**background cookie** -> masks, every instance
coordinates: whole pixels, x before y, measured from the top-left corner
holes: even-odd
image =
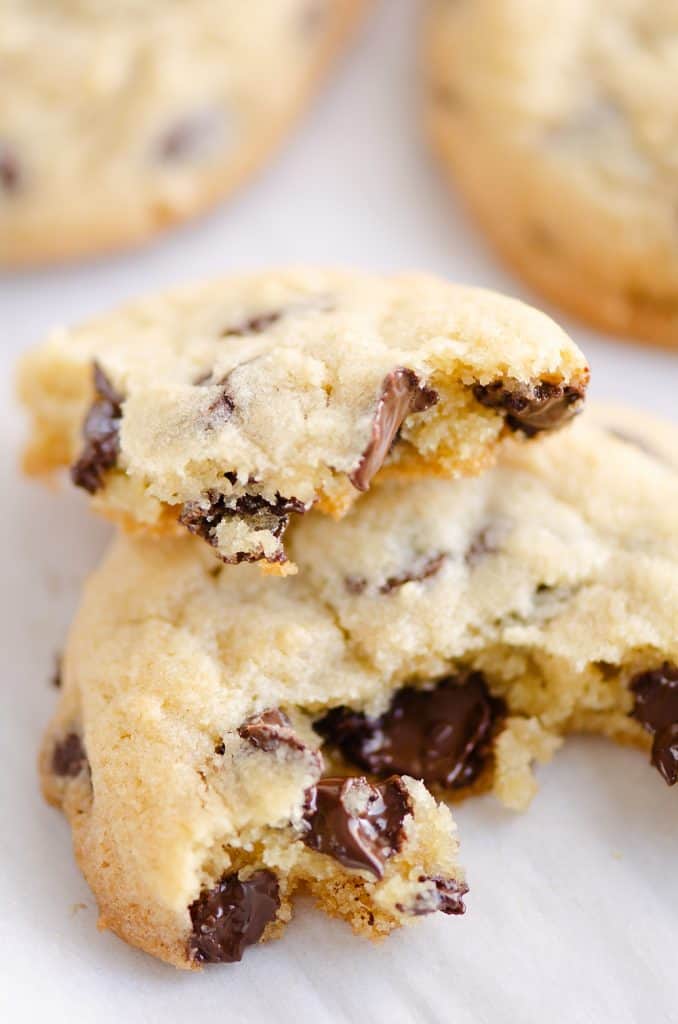
[[[236,187],[281,139],[368,0],[191,0],[119,0],[110,4],[89,0],[6,0],[0,12],[0,264],[17,265],[60,259],[142,241],[163,227],[205,209]]]
[[[604,329],[678,346],[678,127],[675,84],[678,77],[678,7],[660,0],[481,0],[456,3],[438,0],[429,6],[423,62],[428,83],[427,120],[432,142],[491,238],[508,262],[549,298]]]

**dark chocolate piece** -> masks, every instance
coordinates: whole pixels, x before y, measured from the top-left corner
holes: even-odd
[[[389,373],[384,379],[373,420],[370,440],[361,457],[357,467],[349,474],[349,478],[354,487],[362,492],[367,490],[373,477],[382,466],[405,419],[411,414],[424,411],[437,403],[439,395],[434,389],[421,384],[419,378],[411,369],[399,367]]]
[[[289,523],[291,513],[302,514],[307,510],[305,505],[295,497],[287,498],[277,494],[273,503],[256,494],[245,494],[235,500],[211,491],[208,497],[210,503],[208,507],[199,502],[188,502],[183,505],[179,520],[191,532],[208,541],[211,545],[216,546],[216,528],[223,519],[237,517],[243,519],[249,528],[255,531],[270,531],[277,540],[283,535]],[[266,557],[262,554],[239,552],[230,557],[221,556],[223,561],[232,564],[257,561]],[[286,560],[283,553],[278,553],[267,561],[282,562]]]
[[[630,684],[635,700],[632,714],[653,737],[651,762],[657,769],[668,785],[674,785],[678,780],[678,666],[665,662],[660,668],[636,675]]]
[[[222,739],[215,744],[214,751],[215,755],[222,756],[225,752],[225,744]]]
[[[55,745],[52,758],[52,770],[55,775],[62,777],[76,777],[88,763],[87,757],[80,737],[77,733],[71,732]]]
[[[296,734],[287,715],[278,708],[272,708],[248,718],[238,729],[239,736],[246,740],[255,748],[268,752],[273,752],[283,745],[295,750],[302,751],[307,749],[305,745]]]
[[[247,880],[240,880],[236,874],[226,875],[210,890],[206,890],[188,907],[193,928],[188,945],[191,958],[202,963],[236,962],[241,960],[245,947],[258,942],[268,924],[274,920],[280,905],[278,880],[274,873],[266,869],[255,871]]]
[[[385,862],[401,848],[404,837],[403,822],[406,815],[411,812],[409,797],[401,779],[395,776],[381,784],[371,785],[365,778],[324,778],[308,792],[305,814],[307,830],[302,837],[304,843],[311,848],[334,858],[346,867],[370,871],[380,879],[383,875]]]
[[[80,456],[72,466],[70,472],[73,483],[93,494],[103,485],[105,472],[115,466],[119,452],[119,433],[123,398],[116,390],[101,367],[95,361],[93,370],[95,390],[97,397],[91,406],[85,420],[82,431],[85,444]]]
[[[171,163],[199,160],[212,155],[217,151],[223,138],[224,120],[221,112],[214,109],[207,109],[191,113],[173,123],[161,137],[157,144],[157,156],[162,162]]]
[[[447,677],[430,689],[403,688],[395,694],[388,710],[378,718],[370,719],[365,714],[343,707],[335,708],[313,725],[317,732],[327,740],[337,746],[346,759],[377,775],[395,772],[451,788],[467,786],[478,777],[489,755],[494,723],[504,712],[503,703],[490,695],[482,673],[474,672],[465,677]]]
[[[439,911],[447,915],[462,915],[467,911],[462,898],[469,892],[467,883],[451,878],[446,878],[442,876],[420,876],[419,882],[431,881],[434,885],[434,891],[429,895],[419,894],[412,905],[405,907],[400,904],[396,908],[402,912],[418,916],[424,915]]]
[[[237,336],[242,336],[261,333],[281,319],[283,315],[283,311],[274,311],[267,313],[263,313],[252,317],[236,325],[226,328],[222,332],[222,337]]]
[[[477,384],[473,386],[473,394],[480,403],[489,408],[506,410],[506,424],[514,431],[521,431],[530,438],[540,432],[560,428],[582,410],[585,391],[585,385],[578,386],[555,384],[545,381],[530,383],[501,379],[486,385]]]
[[[0,143],[0,186],[7,194],[12,194],[18,191],[21,183],[21,171],[18,159],[14,151],[6,144]]]

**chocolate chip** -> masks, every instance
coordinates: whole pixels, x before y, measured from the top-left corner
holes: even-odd
[[[396,772],[451,788],[460,788],[473,782],[479,775],[489,756],[494,723],[503,713],[503,703],[491,697],[482,673],[474,672],[465,677],[447,677],[430,689],[403,688],[395,694],[387,711],[379,717],[370,719],[365,714],[343,707],[335,708],[313,725],[316,731],[327,740],[337,746],[346,759],[377,775]]]
[[[123,399],[99,365],[94,363],[94,384],[97,397],[91,406],[85,420],[82,431],[85,442],[81,455],[71,467],[70,473],[73,483],[93,494],[103,485],[105,472],[115,466],[119,452],[119,432]]]
[[[55,688],[60,689],[62,685],[62,656],[58,654],[55,658],[55,663],[53,672],[50,679],[51,685]]]
[[[299,738],[294,731],[287,715],[278,708],[273,708],[250,717],[239,727],[238,732],[241,738],[246,739],[254,748],[269,752],[273,752],[283,745],[295,750],[305,750],[306,746]]]
[[[630,685],[635,698],[634,708],[632,714],[653,737],[651,760],[668,785],[674,785],[678,780],[678,666],[665,662],[660,668],[636,675]]]
[[[158,140],[156,150],[157,156],[162,162],[171,163],[200,160],[213,155],[221,146],[224,135],[224,119],[220,110],[207,109],[188,114],[174,122]]]
[[[236,962],[241,960],[245,947],[258,942],[270,921],[274,920],[280,905],[278,880],[274,873],[266,869],[255,871],[247,880],[240,880],[236,874],[226,875],[210,890],[206,890],[190,905],[189,909],[193,930],[189,940],[189,955],[195,960],[202,963]]]
[[[505,532],[505,524],[494,523],[480,529],[472,538],[464,557],[466,563],[470,568],[474,567],[488,555],[495,554],[501,550],[501,542]]]
[[[87,757],[81,739],[77,733],[71,732],[62,740],[57,742],[54,748],[52,759],[52,770],[55,775],[62,777],[76,777],[88,763]]]
[[[225,743],[221,740],[215,744],[214,751],[216,755],[220,756],[224,755],[225,751]]]
[[[420,582],[438,573],[446,559],[446,554],[438,553],[423,558],[414,562],[410,568],[399,574],[388,578],[379,588],[380,593],[387,594],[409,582]]]
[[[469,890],[467,884],[456,879],[439,876],[419,876],[419,882],[432,882],[432,887],[427,893],[419,893],[412,904],[406,907],[398,903],[397,908],[400,912],[420,916],[439,911],[447,915],[462,915],[467,910],[462,900]]]
[[[421,557],[414,559],[409,567],[401,573],[388,577],[378,588],[378,592],[382,594],[389,594],[409,582],[421,582],[439,572],[447,557],[443,552]],[[365,592],[369,586],[366,577],[356,576],[347,576],[344,580],[344,584],[348,592],[355,595],[359,595]]]
[[[359,595],[365,592],[367,588],[367,580],[365,577],[349,576],[345,577],[344,584],[348,592],[354,595]]]
[[[213,546],[217,545],[216,529],[223,519],[238,517],[242,519],[251,531],[269,531],[277,540],[283,535],[289,523],[291,513],[302,514],[307,510],[305,505],[294,497],[287,498],[277,494],[273,503],[256,494],[246,494],[234,500],[210,491],[208,497],[209,504],[206,508],[201,502],[188,502],[183,505],[179,520],[189,531],[201,537]],[[226,563],[233,564],[257,561],[263,558],[271,562],[285,562],[285,556],[281,551],[269,558],[262,553],[239,552],[229,557],[220,556]]]
[[[221,337],[240,336],[262,333],[281,319],[283,315],[283,311],[273,311],[275,312],[264,313],[254,316],[236,325],[225,328],[221,333]]]
[[[301,836],[304,843],[312,849],[332,857],[348,868],[368,870],[379,878],[383,877],[385,861],[401,848],[404,839],[403,824],[405,816],[411,812],[410,800],[402,780],[395,776],[381,784],[372,785],[364,778],[325,778],[309,791],[304,815],[308,830]]]
[[[387,374],[383,381],[372,425],[371,438],[361,457],[357,467],[349,474],[349,478],[354,487],[362,492],[367,490],[373,477],[381,467],[405,419],[411,414],[424,411],[437,403],[439,395],[435,390],[420,383],[418,376],[411,369],[399,367]]]
[[[0,142],[0,185],[5,192],[9,194],[13,194],[17,192],[21,183],[21,174],[20,165],[16,153],[6,144]]]
[[[506,423],[513,431],[521,431],[530,438],[539,432],[560,428],[582,410],[585,391],[585,385],[578,386],[555,384],[544,381],[529,383],[507,380],[498,380],[488,385],[477,384],[473,386],[473,395],[485,407],[504,410],[506,414]]]
[[[235,403],[226,387],[222,387],[219,393],[210,404],[207,409],[208,419],[208,426],[211,428],[218,424],[225,423],[232,415],[235,409]]]

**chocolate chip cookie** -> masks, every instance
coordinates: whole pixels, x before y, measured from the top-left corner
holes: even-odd
[[[542,294],[603,329],[673,346],[678,345],[678,142],[676,127],[675,83],[678,77],[678,7],[662,0],[475,0],[471,3],[434,0],[429,6],[425,37],[425,71],[428,82],[427,120],[434,146],[500,253]]]
[[[180,966],[238,958],[246,944],[279,934],[297,886],[309,886],[321,907],[373,937],[434,910],[459,914],[464,887],[449,813],[433,797],[459,797],[490,786],[508,807],[525,808],[535,790],[532,763],[548,760],[568,731],[592,731],[640,746],[667,784],[678,780],[678,472],[666,460],[613,434],[609,412],[604,428],[587,415],[536,445],[507,443],[496,466],[475,479],[385,480],[337,523],[313,512],[293,524],[288,543],[301,572],[288,578],[266,578],[252,566],[222,566],[196,538],[121,537],[89,584],[65,651],[58,710],[42,747],[42,778],[47,797],[63,806],[71,821],[77,857],[99,902],[103,922],[129,941]]]
[[[0,11],[0,75],[3,96],[0,105],[0,265],[41,263],[140,242],[168,225],[199,213],[229,193],[256,169],[281,141],[369,0],[203,0],[130,0],[110,4],[91,0],[5,0]]]
[[[582,407],[589,372],[579,349],[545,316],[513,300],[421,275],[378,276],[311,270],[237,277],[150,299],[70,331],[58,332],[22,362],[20,390],[34,423],[26,458],[28,471],[40,472],[70,463],[73,482],[93,495],[95,507],[125,524],[156,531],[192,532],[207,541],[226,562],[261,561],[278,573],[290,570],[282,539],[290,520],[314,507],[338,516],[369,486],[375,475],[473,474],[490,462],[499,441],[506,436],[531,438],[567,423]]]

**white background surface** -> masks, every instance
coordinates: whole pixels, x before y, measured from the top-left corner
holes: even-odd
[[[248,951],[243,963],[185,976],[95,929],[96,906],[71,857],[69,828],[57,812],[41,804],[34,763],[40,734],[56,698],[47,682],[76,601],[79,585],[104,547],[109,529],[88,517],[82,498],[65,490],[54,497],[19,479],[14,466],[23,423],[10,395],[15,356],[54,324],[71,322],[140,292],[227,269],[290,263],[354,264],[377,269],[423,268],[531,298],[516,280],[498,266],[433,167],[419,136],[415,3],[409,0],[386,0],[284,153],[230,205],[205,220],[178,230],[150,249],[80,267],[6,277],[0,283],[2,487],[0,546],[3,585],[0,624],[3,656],[0,794],[0,1012],[7,1021],[126,1021],[359,1022],[480,1024],[502,1022],[675,1022],[678,1018],[677,944],[678,918],[678,793],[665,787],[643,755],[594,740],[573,740],[540,775],[541,791],[526,817],[511,815],[486,796],[456,809],[471,888],[466,918],[432,918],[376,947],[353,937],[347,928],[303,906],[280,942]],[[600,338],[560,317],[591,357],[594,395],[629,401],[678,420],[678,356]]]

